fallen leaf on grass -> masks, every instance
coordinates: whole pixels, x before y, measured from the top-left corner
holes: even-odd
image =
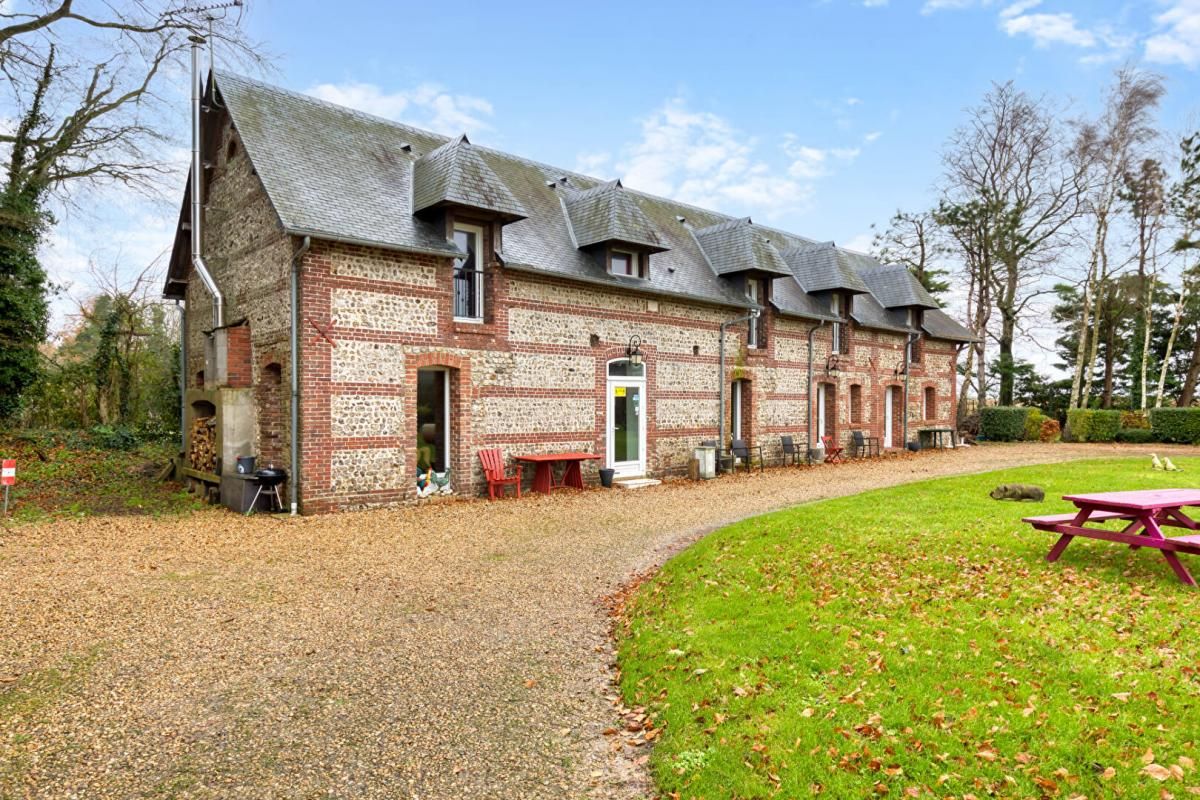
[[[1159,764],[1152,763],[1145,766],[1142,771],[1157,781],[1164,781],[1173,776],[1171,771]]]

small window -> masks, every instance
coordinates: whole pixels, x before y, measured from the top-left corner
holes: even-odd
[[[612,250],[610,254],[610,273],[614,275],[640,278],[644,277],[643,264],[644,260],[642,254],[630,251]]]
[[[848,338],[845,323],[839,321],[832,324],[832,352],[836,354],[845,354],[849,353]],[[830,308],[831,314],[839,320],[844,319],[844,300],[840,293],[835,292],[831,295]]]
[[[228,143],[226,157],[226,162],[232,161],[237,154],[237,140],[231,137]]]
[[[760,314],[749,321],[747,339],[747,347],[754,350],[766,346],[766,316],[765,312],[766,294],[764,283],[760,278],[746,278],[746,297],[757,305],[764,308]]]
[[[640,378],[645,377],[645,364],[634,364],[628,359],[620,359],[609,363],[608,368],[608,375],[611,377],[629,377]]]
[[[479,226],[455,224],[453,243],[468,254],[463,258],[456,259],[453,277],[453,298],[454,306],[453,315],[456,320],[471,322],[482,322],[484,315],[484,275],[481,262],[482,244],[484,237],[483,229]]]
[[[861,424],[863,420],[862,415],[862,389],[861,385],[855,384],[850,386],[850,420],[852,424]]]
[[[936,408],[936,392],[933,386],[924,388],[923,405],[923,419],[928,420],[935,419],[937,415]]]
[[[917,364],[921,363],[922,351],[922,339],[919,334],[910,339],[908,346],[908,359],[910,364]]]

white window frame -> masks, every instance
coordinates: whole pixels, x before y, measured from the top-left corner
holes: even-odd
[[[451,396],[450,372],[448,368],[442,367],[420,367],[417,372],[423,371],[438,374],[442,382],[443,404],[443,413],[445,424],[442,459],[448,471],[451,467],[452,439]],[[417,437],[420,438],[420,428],[418,424]]]
[[[746,278],[746,297],[759,306],[763,306],[763,282],[757,278]],[[749,320],[747,339],[747,349],[757,349],[761,346],[758,335],[759,318],[755,317]]]
[[[454,321],[475,324],[482,324],[485,320],[483,267],[484,231],[483,226],[465,223],[454,223],[454,233],[461,232],[474,234],[477,242],[475,256],[475,283],[474,287],[475,301],[478,316],[472,317],[465,317],[459,316],[452,310]],[[455,269],[461,268],[459,261],[465,262],[465,259],[456,259]],[[455,299],[452,295],[452,304]]]
[[[641,258],[642,254],[635,251],[613,248],[610,253],[609,258],[609,270],[610,274],[620,277],[643,278]],[[612,266],[612,258],[617,255],[628,256],[631,272],[627,273],[618,273],[613,271]]]
[[[731,393],[731,439],[744,439],[742,427],[743,421],[743,380],[736,380],[732,382]]]
[[[830,309],[832,314],[838,321],[834,322],[832,326],[831,349],[833,354],[840,354],[842,351],[842,344],[843,328],[841,320],[842,318],[842,298],[839,293],[835,292],[831,295]]]

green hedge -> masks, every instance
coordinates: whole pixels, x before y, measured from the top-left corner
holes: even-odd
[[[1013,407],[996,406],[983,408],[980,412],[980,437],[989,441],[1019,441],[1025,438],[1026,432],[1026,421],[1031,412],[1036,410],[1028,407]]]
[[[1200,443],[1200,408],[1194,407],[1186,408],[1160,408],[1152,409],[1150,413],[1151,426],[1157,440],[1165,442],[1170,442],[1194,444]]]
[[[1039,441],[1043,424],[1049,419],[1038,408],[1031,408],[1025,418],[1023,433],[1023,441]]]
[[[1067,432],[1071,441],[1080,442],[1114,442],[1121,427],[1121,412],[1116,410],[1090,409],[1075,409],[1068,411]]]
[[[1157,441],[1157,437],[1152,429],[1133,427],[1131,428],[1121,428],[1116,435],[1116,442],[1142,444]]]

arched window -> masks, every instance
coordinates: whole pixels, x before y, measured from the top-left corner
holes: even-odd
[[[933,386],[929,386],[924,389],[923,404],[923,419],[935,419],[937,414],[936,405],[936,392]]]
[[[608,377],[635,378],[645,378],[645,363],[637,364],[632,363],[630,359],[624,358],[608,362]]]

